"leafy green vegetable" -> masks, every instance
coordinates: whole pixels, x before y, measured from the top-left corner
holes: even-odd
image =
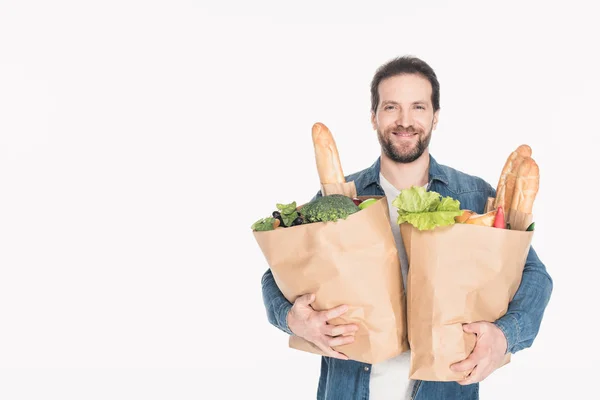
[[[295,201],[289,204],[285,204],[277,203],[276,205],[277,209],[282,213],[280,214],[291,214],[296,211],[297,205]]]
[[[435,211],[440,202],[440,195],[435,192],[428,192],[422,187],[413,186],[410,189],[401,191],[398,197],[393,201],[392,205],[398,207],[400,212],[401,211],[408,213],[418,213],[430,211]]]
[[[283,204],[277,203],[276,206],[280,212],[284,225],[288,227],[291,226],[292,222],[297,218],[299,214],[296,210],[297,206],[295,201],[289,204]]]
[[[442,198],[440,203],[438,206],[436,211],[452,211],[452,212],[461,210],[460,209],[460,202],[450,197],[446,197]],[[457,214],[458,217],[462,214],[462,211]],[[434,192],[429,192],[432,193],[436,193]]]
[[[271,217],[266,217],[268,218],[263,218],[255,222],[251,227],[252,230],[257,231],[265,231],[274,230],[273,225],[275,221],[275,218]]]
[[[398,208],[398,224],[408,222],[420,230],[429,230],[439,226],[448,226],[455,223],[455,217],[461,215],[463,211],[460,210],[460,201],[447,197],[442,198],[438,192],[428,191],[422,187],[413,186],[409,189],[402,190],[400,194],[393,200],[392,205]]]

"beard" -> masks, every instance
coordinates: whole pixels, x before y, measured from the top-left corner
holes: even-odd
[[[384,154],[392,160],[399,163],[410,163],[418,159],[429,145],[433,128],[433,126],[426,135],[423,130],[416,131],[418,137],[416,143],[407,140],[406,143],[394,143],[392,130],[400,130],[396,127],[392,127],[385,130],[385,134],[378,129],[377,132],[379,141]],[[412,127],[408,129],[402,129],[403,132],[415,133],[415,131]]]

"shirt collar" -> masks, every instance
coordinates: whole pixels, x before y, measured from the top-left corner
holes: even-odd
[[[368,185],[375,184],[380,185],[380,179],[379,172],[380,174],[381,157],[378,157],[376,161],[366,170],[362,177],[359,178],[357,183],[363,188],[367,187]],[[438,181],[448,186],[448,178],[442,166],[438,164],[434,157],[430,155],[429,172],[429,186],[434,181]]]

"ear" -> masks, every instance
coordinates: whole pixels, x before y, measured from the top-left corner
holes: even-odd
[[[440,110],[439,109],[434,113],[432,129],[435,129],[437,125],[438,121],[439,115]]]
[[[375,112],[371,111],[371,122],[373,130],[377,130],[376,116]]]

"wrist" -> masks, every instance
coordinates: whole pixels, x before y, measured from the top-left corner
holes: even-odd
[[[286,333],[290,335],[292,334],[289,327],[287,317],[292,307],[287,301],[286,303],[282,304],[277,311],[277,324],[280,329]]]
[[[294,335],[298,336],[295,330],[295,320],[292,313],[292,309],[290,308],[287,313],[286,316],[286,326],[290,333]]]
[[[506,342],[507,348],[506,346],[505,354],[510,352],[514,352],[514,347],[519,339],[518,335],[519,329],[516,318],[512,315],[508,314],[497,320],[493,323],[502,333]]]
[[[497,325],[493,324],[494,327],[497,333],[498,340],[499,346],[502,350],[502,352],[505,356],[508,352],[508,341],[505,334],[504,333]]]

